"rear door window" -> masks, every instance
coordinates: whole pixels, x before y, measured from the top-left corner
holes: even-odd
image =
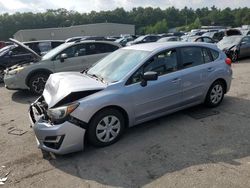
[[[112,52],[118,49],[120,47],[118,47],[114,45],[103,43],[97,43],[96,45],[96,49],[98,53],[107,53]]]
[[[211,54],[213,58],[213,60],[216,60],[219,56],[219,52],[218,52],[214,50],[210,49]]]
[[[201,48],[199,47],[183,47],[185,48],[180,48],[181,55],[182,61],[182,68],[187,68],[196,66],[200,65],[204,63],[203,57],[203,53]]]
[[[205,48],[202,49],[202,54],[204,62],[204,63],[208,63],[213,61],[213,60],[209,53],[209,50]]]

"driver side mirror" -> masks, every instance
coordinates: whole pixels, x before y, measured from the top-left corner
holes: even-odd
[[[66,53],[64,53],[60,55],[60,62],[64,62],[65,60],[65,59],[69,58],[68,57]]]
[[[158,78],[158,73],[153,71],[147,71],[149,72],[145,72],[142,77],[141,87],[142,86],[143,87],[147,86],[147,82],[150,81],[157,80]]]

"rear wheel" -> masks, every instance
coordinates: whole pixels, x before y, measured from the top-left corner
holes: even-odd
[[[205,104],[210,107],[215,107],[219,105],[222,101],[224,97],[225,90],[225,86],[223,82],[219,81],[215,81],[211,86],[209,89],[209,90],[206,97]]]
[[[35,94],[41,95],[42,94],[47,80],[49,76],[48,74],[44,73],[39,73],[35,75],[30,78],[29,83],[30,91],[34,93]]]
[[[93,118],[90,123],[90,126],[87,132],[88,139],[91,144],[95,146],[101,147],[110,145],[114,143],[119,140],[119,139],[123,133],[124,132],[125,122],[123,115],[118,110],[114,109],[106,109],[97,113]]]
[[[4,80],[4,72],[5,68],[4,67],[0,67],[0,82],[1,84]]]

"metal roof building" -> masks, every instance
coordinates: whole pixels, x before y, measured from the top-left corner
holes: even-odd
[[[80,36],[118,36],[122,34],[129,34],[134,35],[135,33],[135,26],[133,25],[128,24],[108,23],[98,23],[94,24],[80,25],[68,27],[54,28],[35,29],[19,30],[19,31],[15,33],[13,37],[17,40],[21,41],[40,40],[64,40],[71,37]]]

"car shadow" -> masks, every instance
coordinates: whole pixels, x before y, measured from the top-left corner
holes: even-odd
[[[14,92],[12,95],[12,100],[18,103],[27,104],[29,104],[35,101],[36,98],[38,98],[38,95],[35,95],[30,92],[27,90],[21,90]]]
[[[47,158],[51,164],[62,171],[85,180],[94,181],[105,185],[127,187],[141,187],[163,176],[168,173],[175,172],[192,166],[204,164],[211,164],[221,162],[227,163],[231,165],[242,165],[236,160],[250,155],[250,130],[249,123],[245,123],[250,120],[250,115],[247,110],[250,105],[249,100],[226,96],[222,104],[215,109],[218,113],[211,115],[211,108],[206,108],[201,105],[178,112],[128,129],[120,141],[110,146],[103,148],[96,148],[88,146],[85,151],[61,156],[54,156],[54,158]],[[188,113],[194,111],[200,111],[210,114],[206,117],[198,118],[191,117]]]

